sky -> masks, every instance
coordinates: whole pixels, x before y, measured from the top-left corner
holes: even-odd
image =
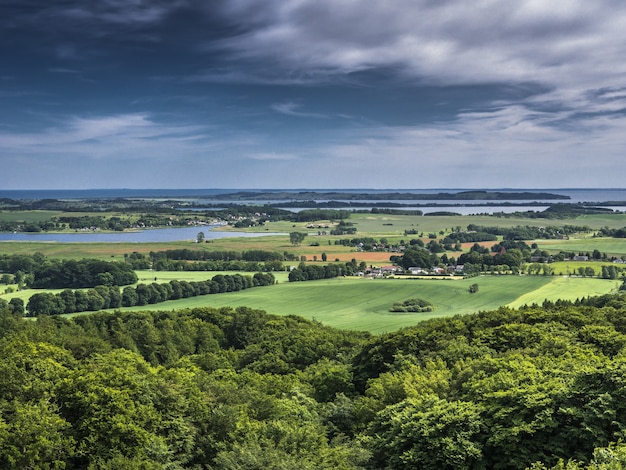
[[[179,188],[378,188],[544,188],[625,187],[626,111],[626,3],[621,0],[514,0],[446,0],[0,0],[0,189]]]

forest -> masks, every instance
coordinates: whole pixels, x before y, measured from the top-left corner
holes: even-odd
[[[275,316],[250,308],[202,308],[169,312],[99,313],[68,318],[41,316],[35,321],[26,320],[4,305],[0,317],[0,467],[8,469],[38,468],[93,469],[391,469],[422,468],[426,469],[621,468],[626,462],[626,447],[620,442],[626,431],[626,345],[625,294],[615,294],[573,302],[559,302],[423,321],[413,327],[381,335],[333,329],[295,316]]]
[[[0,271],[5,275],[14,275],[21,279],[17,283],[23,282],[36,288],[75,287],[93,287],[99,284],[113,285],[120,286],[134,283],[138,280],[130,264],[118,262],[110,262],[93,259],[69,260],[60,260],[47,257],[41,253],[36,252],[31,255],[0,255]]]

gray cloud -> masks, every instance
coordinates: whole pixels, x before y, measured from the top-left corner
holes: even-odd
[[[328,117],[322,114],[302,111],[298,111],[302,106],[293,102],[287,102],[285,103],[277,103],[272,105],[272,109],[279,113],[291,116],[299,117],[314,118],[324,118]]]
[[[625,8],[621,3],[607,0],[595,2],[566,1],[558,2],[534,2],[529,0],[512,3],[495,2],[491,0],[435,2],[424,0],[398,0],[391,2],[377,2],[320,0],[315,2],[249,0],[228,2],[223,11],[233,20],[239,18],[244,34],[223,40],[223,46],[244,59],[268,60],[281,66],[280,72],[296,70],[309,73],[347,73],[379,67],[397,67],[409,76],[426,83],[448,84],[507,81],[539,81],[553,84],[570,83],[588,85],[592,78],[601,78],[604,83],[624,73],[621,57],[626,35],[626,15],[617,14]]]
[[[501,107],[514,106],[514,112],[525,108],[523,123],[533,122],[535,126],[563,126],[567,128],[597,125],[597,120],[581,119],[581,115],[621,113],[625,108],[623,86],[626,75],[625,49],[626,41],[626,5],[615,0],[542,2],[527,0],[512,3],[491,0],[465,1],[396,0],[391,2],[380,2],[319,0],[315,1],[285,0],[235,0],[226,4],[222,12],[232,20],[238,19],[243,32],[237,36],[225,38],[219,44],[240,60],[250,64],[246,74],[253,77],[255,72],[267,82],[284,83],[287,76],[295,83],[327,83],[360,73],[383,69],[395,69],[393,76],[413,85],[459,86],[478,84],[498,84],[521,85],[532,83],[545,90],[523,100],[499,103]],[[257,67],[253,64],[271,64],[271,67]]]
[[[206,142],[206,130],[196,126],[168,125],[157,123],[147,115],[139,114],[129,114],[88,118],[75,117],[60,122],[58,126],[35,132],[24,133],[8,132],[0,133],[0,148],[5,154],[36,155],[47,149],[47,155],[81,155],[90,159],[106,158],[119,159],[137,158],[141,159],[166,157],[172,150],[179,151],[211,147]]]
[[[619,86],[626,71],[622,48],[626,41],[626,5],[614,0],[541,2],[526,0],[511,3],[489,0],[436,2],[431,0],[397,0],[386,2],[368,2],[364,0],[227,0],[217,0],[208,4],[186,0],[103,0],[98,2],[69,2],[57,3],[23,2],[2,20],[15,29],[42,31],[61,37],[65,32],[80,36],[122,38],[146,44],[180,36],[188,40],[187,47],[212,53],[226,51],[222,71],[197,72],[199,76],[216,78],[220,75],[258,82],[272,78],[279,83],[324,81],[354,73],[386,68],[393,68],[415,83],[443,85],[512,82],[538,82],[557,87],[594,88]],[[67,41],[56,46],[58,53],[66,56],[76,54],[75,42]]]

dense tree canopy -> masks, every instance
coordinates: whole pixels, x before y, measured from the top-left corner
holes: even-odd
[[[203,308],[173,312],[97,313],[68,319],[46,316],[33,321],[24,320],[6,303],[0,306],[0,468],[137,469],[329,468],[348,469],[462,468],[525,469],[619,469],[626,461],[626,449],[619,439],[626,433],[626,294],[615,294],[573,302],[556,302],[514,310],[506,308],[477,314],[430,320],[396,332],[379,335],[336,330],[295,316],[276,317],[250,308]],[[90,302],[67,293],[64,302]],[[171,286],[182,296],[185,286]],[[136,298],[153,294],[134,291]]]
[[[439,263],[438,257],[426,249],[415,245],[407,248],[402,256],[392,256],[391,260],[401,265],[404,269],[408,269],[411,267],[419,267],[428,269],[431,268]]]
[[[0,255],[0,271],[6,274],[10,273],[16,276],[16,282],[21,283],[26,282],[30,287],[51,289],[56,288],[81,288],[93,287],[97,285],[120,286],[137,283],[137,277],[131,265],[127,263],[114,261],[110,262],[95,259],[67,260],[48,259],[42,253],[36,253],[32,255]]]

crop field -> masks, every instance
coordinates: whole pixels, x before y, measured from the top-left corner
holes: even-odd
[[[591,296],[601,295],[609,293],[618,289],[622,281],[599,279],[590,279],[562,276],[552,278],[550,282],[535,290],[526,293],[506,305],[513,308],[517,308],[523,305],[540,304],[546,299],[551,300],[561,299],[562,300],[574,300]]]
[[[31,255],[39,251],[47,257],[62,259],[73,259],[92,258],[113,261],[120,261],[124,259],[124,255],[135,252],[147,254],[153,251],[159,251],[184,248],[189,249],[204,249],[212,245],[208,244],[200,246],[198,244],[185,241],[161,243],[75,243],[6,241],[0,243],[0,255],[26,254]]]
[[[364,261],[373,265],[389,264],[389,259],[392,253],[384,252],[357,252],[355,248],[332,244],[328,246],[328,240],[335,237],[308,237],[301,246],[293,246],[289,241],[288,235],[251,238],[235,238],[217,239],[201,245],[187,241],[160,243],[70,243],[48,242],[22,242],[14,241],[0,242],[0,255],[26,254],[30,255],[36,252],[40,252],[46,256],[59,259],[72,259],[93,258],[111,261],[120,261],[124,259],[124,255],[134,252],[145,253],[184,248],[194,250],[217,251],[224,250],[243,251],[256,249],[281,253],[288,252],[298,257],[305,256],[308,261],[313,261],[315,256],[321,263],[322,253],[326,253],[328,262],[338,259],[343,262],[349,261],[354,258],[359,262]]]
[[[575,219],[576,223],[575,225],[587,225],[593,229],[598,229],[603,227],[607,227],[614,229],[623,228],[626,224],[626,212],[621,214],[602,214],[584,215],[580,216]],[[548,226],[548,223],[544,224]]]
[[[52,217],[57,217],[65,213],[61,211],[33,210],[31,211],[0,211],[0,221],[33,223],[42,222],[48,220]]]
[[[429,318],[473,313],[478,311],[491,310],[503,305],[518,307],[525,304],[542,303],[544,299],[577,299],[584,291],[587,295],[608,293],[616,289],[620,282],[607,280],[537,276],[482,276],[468,279],[452,279],[448,280],[340,278],[316,281],[289,283],[284,280],[273,286],[250,289],[238,292],[201,296],[146,306],[120,309],[124,311],[157,310],[171,310],[181,308],[239,306],[262,309],[272,314],[283,315],[296,315],[319,321],[324,324],[340,328],[362,330],[376,333],[395,330]],[[390,313],[389,309],[393,303],[416,297],[422,298],[435,304],[435,311],[426,313]],[[477,283],[480,291],[469,294],[469,285]],[[183,273],[178,273],[177,279],[184,279]]]
[[[511,227],[522,225],[535,227],[548,226],[562,226],[566,225],[589,226],[593,231],[603,227],[620,228],[626,226],[626,214],[596,215],[589,215],[563,219],[528,218],[515,216],[497,217],[487,215],[429,216],[414,216],[387,214],[353,213],[348,220],[356,226],[359,234],[366,233],[370,236],[380,236],[403,237],[405,230],[418,230],[425,233],[443,231],[448,232],[457,227],[464,229],[470,224],[488,226]],[[265,226],[250,227],[247,231],[260,232],[264,231],[277,232],[306,231],[312,234],[317,233],[318,229],[307,229],[308,222],[269,222]],[[218,230],[239,230],[225,225]],[[323,223],[333,226],[330,221],[314,222],[314,225]],[[481,207],[477,207],[475,211],[480,212]]]
[[[620,257],[626,255],[626,239],[606,238],[571,238],[568,240],[536,240],[539,249],[554,253],[561,251],[591,253],[596,249],[610,256],[615,256]]]
[[[164,271],[142,270],[135,270],[138,277],[138,283],[145,283],[158,282],[156,283],[168,282],[172,280],[186,281],[190,282],[195,281],[204,281],[218,275],[230,275],[239,274],[253,276],[254,272],[230,271]],[[272,273],[278,283],[284,282],[288,282],[288,273],[284,271]]]
[[[610,228],[621,228],[626,226],[626,214],[615,214],[608,216],[583,216],[567,219],[551,219],[516,217],[498,217],[483,215],[442,216],[412,216],[373,214],[353,214],[349,221],[355,223],[359,232],[395,234],[397,236],[403,236],[405,230],[418,230],[425,233],[438,233],[442,230],[447,233],[456,227],[464,229],[470,224],[485,226],[512,227],[521,225],[537,227],[548,226],[577,225],[582,226],[587,225],[592,229],[599,229],[606,226]]]
[[[95,216],[103,216],[103,212],[83,211],[74,211],[70,212],[51,210],[24,210],[14,211],[0,210],[0,221],[13,222],[37,223],[47,221],[52,218],[65,216],[72,217]],[[123,212],[107,212],[105,215],[106,218],[114,217],[118,217],[122,219],[132,219],[129,215]],[[68,232],[74,231],[69,228],[65,230]]]
[[[602,262],[600,261],[591,261],[587,262],[581,261],[560,261],[549,264],[553,268],[556,275],[578,275],[578,268],[593,268],[595,275],[601,275],[602,271],[602,266],[613,266],[626,269],[626,265],[620,264],[615,264],[609,261]]]

